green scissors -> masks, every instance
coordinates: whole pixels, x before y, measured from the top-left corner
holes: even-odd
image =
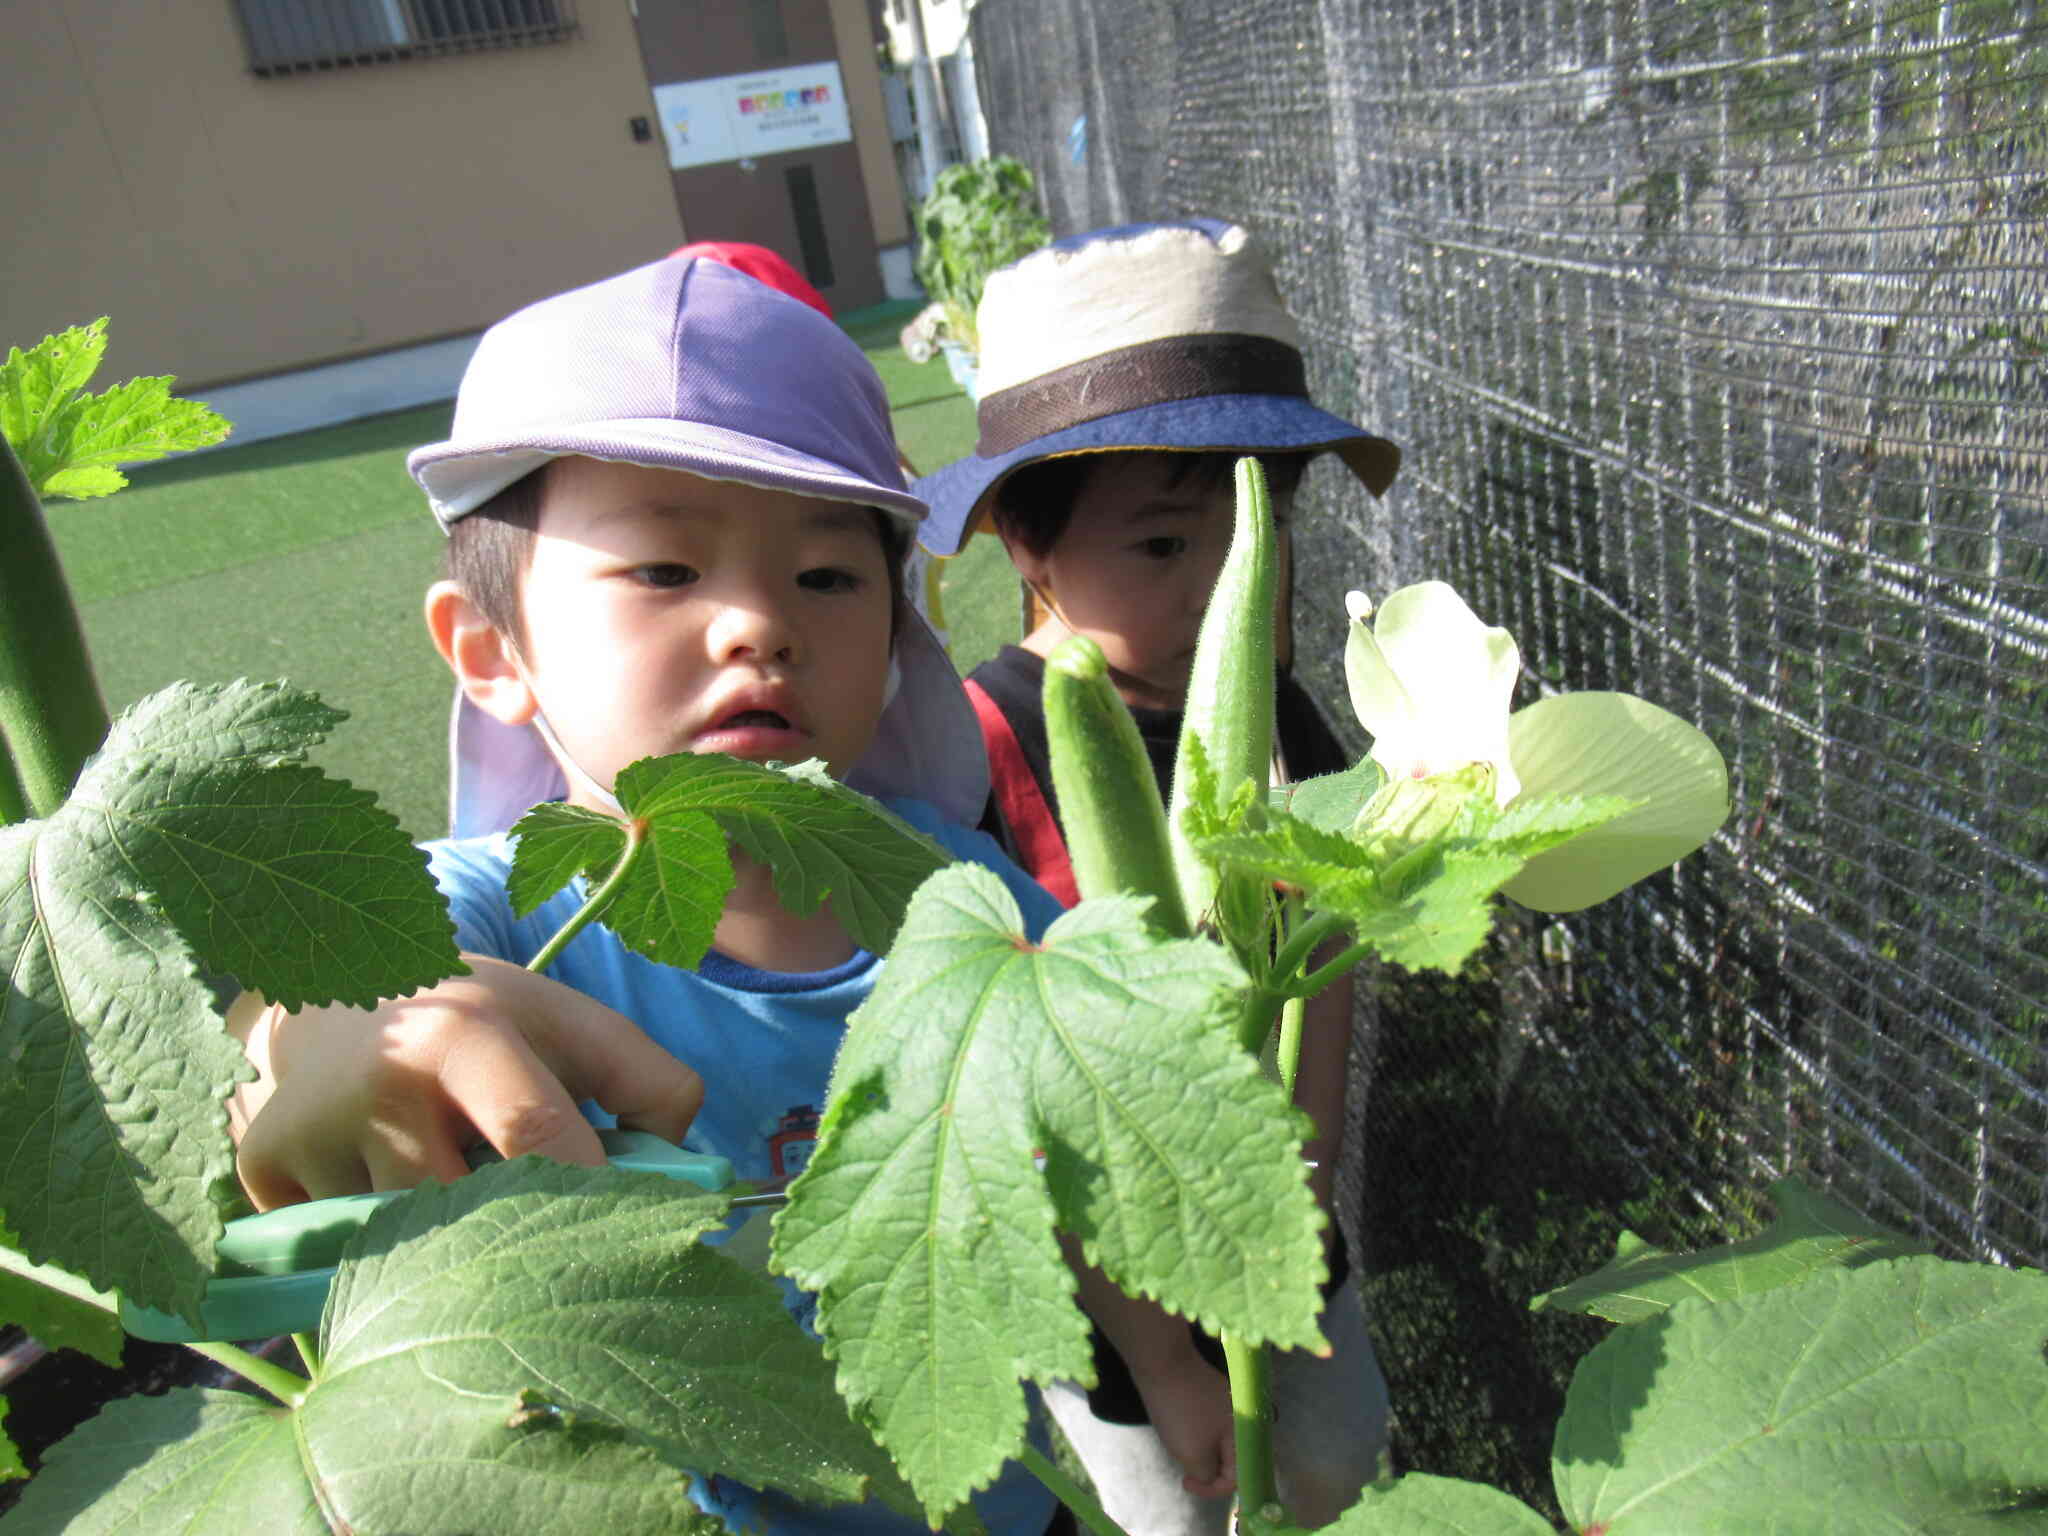
[[[317,1329],[342,1249],[374,1212],[406,1192],[393,1190],[301,1203],[230,1221],[216,1249],[217,1275],[208,1284],[201,1306],[203,1329],[195,1332],[183,1319],[121,1299],[121,1323],[130,1335],[157,1342],[180,1343],[248,1340]],[[611,1166],[627,1171],[659,1173],[715,1193],[733,1184],[732,1164],[722,1157],[685,1151],[649,1133],[609,1129],[598,1132]]]

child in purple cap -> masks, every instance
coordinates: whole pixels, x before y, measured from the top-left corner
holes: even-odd
[[[1232,534],[1234,460],[1247,452],[1262,458],[1281,530],[1308,458],[1330,450],[1377,496],[1398,469],[1398,449],[1310,402],[1297,332],[1268,267],[1241,227],[1196,219],[1096,231],[1064,239],[990,275],[981,302],[977,452],[917,482],[933,511],[920,537],[935,554],[951,554],[972,529],[990,522],[1047,617],[967,679],[993,772],[992,817],[1022,866],[1066,904],[1078,899],[1051,782],[1041,693],[1046,656],[1071,633],[1100,643],[1168,794],[1198,627]],[[1159,1312],[1096,1334],[1097,1387],[1056,1383],[1046,1401],[1093,1478],[1105,1508],[1132,1536],[1222,1536],[1228,1522],[1232,1428],[1219,1347],[1197,1330]],[[1321,1328],[1334,1347],[1327,1361],[1294,1352],[1273,1361],[1275,1469],[1289,1516],[1307,1527],[1328,1523],[1355,1500],[1385,1447],[1388,1402],[1335,1220]],[[1341,1140],[1351,988],[1339,984],[1310,1002],[1295,1097],[1317,1124],[1312,1185],[1327,1209]],[[1283,669],[1277,681],[1275,781],[1298,780],[1350,766],[1313,702]]]
[[[698,972],[649,962],[595,924],[570,941],[545,977],[522,969],[583,898],[575,886],[521,918],[506,899],[513,819],[542,798],[609,810],[618,770],[652,753],[721,752],[758,761],[820,759],[956,854],[992,868],[1016,895],[1035,938],[1060,909],[985,837],[965,827],[987,795],[980,738],[949,661],[902,596],[900,566],[925,506],[904,487],[880,381],[852,340],[816,311],[718,263],[673,258],[537,303],[488,330],[463,378],[450,440],[414,452],[408,464],[449,536],[447,574],[427,595],[426,624],[455,678],[453,836],[428,848],[472,972],[373,1011],[237,1007],[232,1020],[261,1076],[234,1104],[241,1178],[258,1207],[464,1175],[465,1146],[481,1138],[507,1157],[534,1152],[594,1165],[601,1149],[578,1104],[589,1099],[618,1121],[729,1159],[742,1180],[776,1182],[799,1172],[848,1016],[874,988],[881,961],[856,947],[829,909],[798,917],[777,900],[768,869],[734,852],[737,882]],[[877,1504],[822,1509],[723,1480],[693,1479],[692,1497],[738,1529],[910,1536],[922,1528]],[[974,1501],[987,1526],[1005,1536],[1041,1536],[1054,1512],[1050,1494],[1015,1462]]]

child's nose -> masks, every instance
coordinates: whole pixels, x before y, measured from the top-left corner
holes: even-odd
[[[794,627],[776,604],[758,599],[728,602],[712,625],[710,643],[714,659],[724,661],[751,657],[758,659],[796,659],[797,635]]]

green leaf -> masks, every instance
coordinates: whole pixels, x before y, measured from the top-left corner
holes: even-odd
[[[0,1008],[0,1199],[28,1257],[193,1320],[233,1183],[223,1098],[250,1070],[225,1032],[201,965],[292,1006],[335,999],[363,1005],[431,983],[461,969],[445,908],[419,852],[372,798],[297,761],[340,715],[295,689],[240,683],[207,689],[180,684],[144,700],[120,720],[57,815],[0,830],[0,967],[11,979]]]
[[[96,372],[106,350],[106,317],[102,317],[84,327],[74,327],[47,337],[26,352],[12,347],[0,369],[0,433],[6,437],[38,492],[49,473],[62,465],[53,460],[44,442],[50,425]]]
[[[29,1474],[21,1459],[18,1447],[4,1433],[0,1433],[0,1481],[17,1480],[25,1477]],[[0,1422],[4,1422],[10,1410],[10,1405],[4,1397],[0,1397]]]
[[[1801,1284],[1725,1302],[1684,1301],[1645,1323],[1615,1331],[1585,1358],[1571,1385],[1554,1449],[1555,1486],[1572,1528],[1610,1533],[1839,1533],[1843,1536],[1938,1531],[1950,1536],[2048,1530],[2048,1367],[2041,1354],[2048,1327],[2048,1276],[1915,1256],[1854,1269],[1824,1268]]]
[[[157,1396],[139,1394],[118,1399],[45,1454],[42,1467],[21,1494],[10,1528],[63,1532],[70,1536],[122,1536],[142,1530],[160,1536],[188,1533],[262,1532],[264,1536],[329,1536],[330,1529],[303,1474],[288,1411],[242,1392],[185,1388]],[[406,1527],[424,1533],[424,1523]]]
[[[120,1366],[125,1337],[111,1296],[100,1297],[98,1305],[84,1294],[88,1288],[74,1276],[33,1263],[13,1247],[14,1235],[0,1228],[0,1235],[10,1246],[0,1246],[0,1320],[19,1326],[46,1347],[75,1349],[114,1369]]]
[[[448,1187],[430,1185],[375,1214],[349,1247],[323,1319],[323,1369],[297,1424],[306,1468],[341,1529],[415,1532],[437,1510],[444,1530],[521,1531],[543,1511],[550,1530],[664,1532],[682,1525],[682,1471],[729,1477],[819,1505],[879,1497],[908,1514],[910,1493],[832,1390],[830,1363],[784,1308],[778,1286],[695,1240],[727,1211],[724,1196],[684,1193],[668,1179],[526,1159],[491,1166]]]
[[[1594,1273],[1531,1299],[1531,1310],[1559,1309],[1586,1313],[1627,1325],[1661,1314],[1677,1301],[1693,1298],[1719,1302],[1803,1282],[1824,1266],[1852,1267],[1927,1252],[1925,1246],[1876,1226],[1842,1205],[1790,1178],[1776,1181],[1769,1187],[1778,1215],[1764,1232],[1739,1242],[1689,1254],[1665,1253],[1625,1230],[1620,1237],[1615,1260]]]
[[[813,763],[782,769],[715,754],[681,754],[638,761],[621,772],[614,788],[627,817],[645,823],[648,845],[601,920],[631,948],[663,963],[691,969],[703,959],[734,881],[727,840],[772,869],[778,897],[789,910],[807,915],[827,900],[856,943],[877,954],[888,950],[910,895],[927,876],[951,861],[945,851],[877,803],[833,780]],[[529,912],[579,873],[594,878],[609,871],[625,844],[624,829],[613,819],[564,807],[541,807],[513,828],[520,839],[511,886],[516,911]]]
[[[49,337],[26,353],[14,348],[0,369],[0,426],[20,457],[38,496],[97,497],[122,488],[127,482],[114,466],[212,445],[226,437],[230,424],[202,402],[172,398],[170,376],[137,377],[94,396],[80,393],[104,357],[105,318]]]
[[[962,864],[935,876],[917,895],[883,979],[850,1023],[816,1150],[775,1224],[776,1264],[820,1295],[819,1324],[840,1367],[840,1388],[895,1456],[929,1511],[944,1510],[990,1479],[1024,1432],[1025,1402],[1018,1381],[1091,1376],[1088,1334],[1053,1229],[1076,1235],[1087,1257],[1127,1291],[1251,1340],[1315,1349],[1323,1219],[1306,1186],[1298,1117],[1232,1038],[1244,977],[1214,943],[1158,939],[1133,898],[1089,900],[1056,920],[1039,945],[1026,940],[1016,903],[991,871]]]
[[[1363,809],[1385,782],[1385,772],[1368,756],[1349,769],[1273,789],[1274,806],[1307,825],[1326,832],[1341,833],[1350,829]]]
[[[1552,1525],[1527,1505],[1505,1493],[1482,1484],[1411,1473],[1391,1483],[1366,1488],[1359,1501],[1325,1529],[1332,1536],[1517,1536],[1550,1536]]]

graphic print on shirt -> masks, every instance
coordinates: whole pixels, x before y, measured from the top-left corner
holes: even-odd
[[[792,1179],[808,1165],[815,1145],[820,1116],[814,1105],[798,1105],[785,1112],[769,1140],[770,1163],[773,1177],[778,1180]]]

